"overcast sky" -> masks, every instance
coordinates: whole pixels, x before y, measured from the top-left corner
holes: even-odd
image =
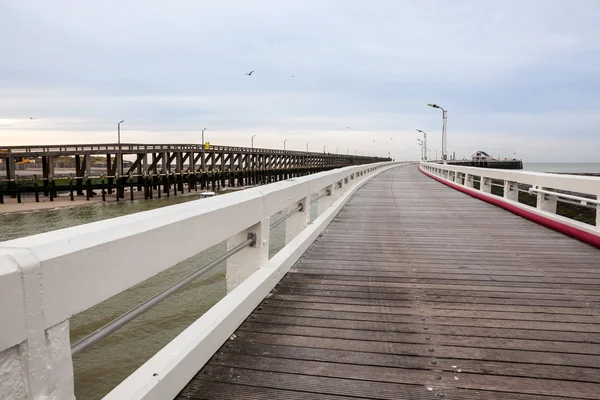
[[[418,158],[417,128],[429,132],[430,147],[439,151],[441,144],[441,111],[425,106],[432,101],[448,109],[448,149],[460,158],[480,149],[501,157],[516,155],[528,161],[600,161],[600,1],[521,1],[407,1],[393,0],[211,1],[189,0],[152,1],[132,0],[75,1],[43,0],[0,0],[0,145],[29,144],[116,142],[116,124],[123,118],[122,142],[200,143],[200,129],[207,128],[206,139],[214,144],[250,145],[250,137],[256,133],[255,146],[282,148],[286,138],[288,148],[318,150],[360,152],[390,153],[395,159]]]

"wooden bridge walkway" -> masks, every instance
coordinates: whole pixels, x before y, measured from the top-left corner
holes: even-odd
[[[360,189],[323,234],[274,290],[176,398],[183,399],[509,399],[513,400],[600,399],[600,251],[592,247],[453,190],[421,174],[414,165],[383,172]]]

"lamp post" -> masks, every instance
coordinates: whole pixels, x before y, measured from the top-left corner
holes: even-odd
[[[309,150],[309,146],[310,142],[309,141],[306,145],[306,152],[310,151]]]
[[[254,149],[254,147],[253,143],[254,137],[257,135],[253,135],[251,138],[251,148]]]
[[[204,139],[204,133],[206,129],[207,131],[207,128],[203,128],[205,129],[202,129],[202,145],[203,147],[205,142]]]
[[[418,132],[423,133],[424,137],[423,144],[424,148],[424,152],[425,156],[424,159],[427,160],[427,133],[419,129],[417,129]],[[431,158],[431,157],[432,156],[428,157]]]
[[[437,150],[434,150],[435,154],[435,159],[437,162],[438,156]]]
[[[325,154],[326,150],[326,145],[324,145],[323,147],[323,151]]]
[[[439,109],[441,109],[443,113],[443,118],[442,139],[442,159],[444,163],[446,163],[447,157],[447,110],[436,104],[433,104],[429,103],[428,106]]]
[[[119,148],[121,143],[120,136],[120,126],[124,121],[125,120],[120,120],[122,121],[118,122],[118,142]]]
[[[347,155],[349,155],[349,147],[347,150]]]
[[[420,159],[423,160],[423,142],[422,140],[417,138],[417,142],[420,144],[421,148],[421,152]]]
[[[339,145],[336,149],[336,154],[339,154]]]
[[[283,147],[284,151],[286,148],[286,143],[288,140],[287,138],[286,140],[284,140]]]

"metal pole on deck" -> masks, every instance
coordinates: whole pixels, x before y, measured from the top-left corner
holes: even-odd
[[[443,113],[443,118],[442,139],[442,159],[444,163],[446,163],[447,157],[447,110],[446,110],[442,107],[436,104],[427,103],[429,104],[427,105],[433,108],[441,109]]]
[[[120,120],[122,121],[118,122],[118,142],[119,148],[121,143],[120,136],[120,126],[124,121],[125,120]]]

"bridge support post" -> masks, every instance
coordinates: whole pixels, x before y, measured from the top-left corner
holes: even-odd
[[[537,193],[537,200],[536,205],[537,209],[555,214],[557,209],[557,200],[549,198],[547,194],[541,193]],[[544,190],[549,190],[546,188],[538,188]]]
[[[480,191],[481,191],[485,193],[491,193],[492,189],[491,180],[492,179],[481,176],[480,185]]]
[[[228,251],[248,239],[248,235],[252,233],[256,235],[256,241],[254,246],[245,248],[229,258],[227,261],[227,271],[226,275],[227,285],[227,292],[230,292],[248,277],[259,269],[261,265],[267,265],[269,254],[269,240],[270,218],[264,218],[258,223],[228,239],[227,246]]]
[[[518,188],[518,184],[517,182],[507,181],[505,179],[504,184],[504,193],[503,197],[508,200],[514,201],[518,202],[518,194],[519,196]]]
[[[293,215],[289,217],[285,223],[286,224],[285,229],[286,229],[285,236],[285,243],[287,244],[293,239],[302,231],[309,225],[310,219],[310,197],[305,197],[295,204],[288,209],[288,211],[294,211],[297,204],[300,204],[302,208],[302,211],[297,212]]]
[[[1,307],[14,307],[13,313],[22,313],[22,317],[16,325],[3,327],[3,340],[0,340],[0,374],[4,377],[0,383],[0,399],[43,399],[54,400],[60,399],[75,400],[74,391],[73,369],[69,336],[69,321],[65,320],[47,328],[44,313],[44,295],[41,264],[37,258],[27,250],[10,249],[7,253],[0,249],[0,263],[4,268],[4,281],[10,285],[0,288],[5,302]],[[9,275],[14,279],[6,279]]]

